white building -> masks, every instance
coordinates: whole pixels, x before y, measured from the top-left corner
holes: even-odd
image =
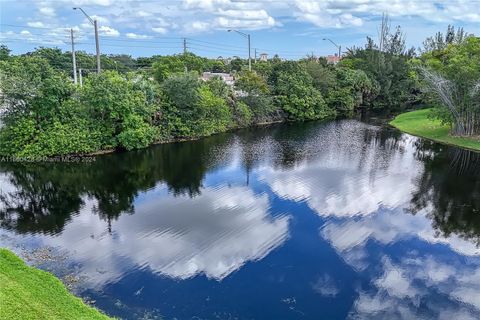
[[[235,80],[233,75],[226,73],[221,73],[207,72],[203,72],[201,78],[203,81],[207,81],[213,78],[214,77],[218,77],[222,79],[227,85],[232,86],[235,84]]]
[[[259,61],[264,61],[265,63],[268,59],[268,54],[266,53],[261,53],[259,59]]]

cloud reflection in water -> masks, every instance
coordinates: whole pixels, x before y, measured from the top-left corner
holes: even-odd
[[[141,267],[166,276],[179,279],[186,279],[202,273],[209,278],[221,280],[239,268],[247,262],[261,259],[284,242],[288,236],[289,219],[287,215],[278,216],[274,218],[269,215],[269,201],[266,195],[257,196],[249,189],[245,187],[215,188],[204,188],[200,196],[192,198],[185,196],[170,197],[165,192],[165,185],[160,185],[154,192],[150,192],[136,204],[136,213],[132,215],[121,215],[113,225],[112,234],[106,233],[106,225],[98,223],[98,218],[91,214],[91,209],[95,204],[91,200],[61,233],[53,237],[40,237],[45,245],[66,249],[74,255],[84,267],[83,271],[95,287],[117,280],[130,270]]]

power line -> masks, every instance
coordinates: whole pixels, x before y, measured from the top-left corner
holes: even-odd
[[[107,36],[101,36],[104,46],[109,47],[139,48],[162,49],[184,49],[188,48],[195,51],[215,53],[225,55],[239,56],[245,54],[246,50],[244,47],[229,45],[218,42],[207,41],[191,38],[163,37],[152,37],[152,39],[116,38],[114,39]],[[48,45],[57,45],[66,46],[68,41],[67,31],[65,28],[65,35],[63,36],[57,32],[55,34],[49,33],[29,33],[24,35],[19,33],[13,34],[0,33],[0,41],[19,42],[25,42],[33,44]],[[298,57],[305,56],[306,53],[302,51],[278,50],[257,47],[257,49],[270,54],[274,53],[289,57]],[[41,40],[29,38],[31,36],[48,37],[48,39]],[[30,28],[48,30],[58,30],[60,29],[28,27]],[[76,44],[83,46],[92,44],[84,42],[76,42]],[[76,31],[76,38],[82,38]]]
[[[219,44],[218,42],[213,42],[200,40],[192,38],[187,38],[187,40],[189,40],[193,42],[198,42],[208,44],[215,45],[219,45]],[[220,44],[223,48],[224,47],[228,47],[237,48],[245,49],[245,47],[243,46],[237,46],[224,44]]]
[[[223,48],[220,46],[215,46],[205,45],[192,43],[188,46],[194,46],[204,48],[217,49],[221,51],[226,51],[242,53],[248,52],[247,51],[245,47],[243,50],[237,49]]]

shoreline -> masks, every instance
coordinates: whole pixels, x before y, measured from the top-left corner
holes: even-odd
[[[405,112],[394,117],[388,124],[393,127],[402,132],[418,137],[446,145],[461,148],[475,152],[480,152],[480,137],[459,137],[450,135],[450,130],[449,126],[443,124],[438,120],[432,120],[429,116],[431,108],[427,109],[423,109]]]
[[[1,314],[9,319],[88,319],[99,319],[105,320],[112,319],[101,311],[94,307],[87,304],[80,298],[71,293],[60,279],[51,273],[26,264],[24,260],[7,248],[0,248],[0,301],[2,301],[0,308]]]
[[[46,156],[35,158],[26,157],[26,158],[11,156],[0,156],[0,162],[35,163],[62,162],[93,162],[91,161],[84,161],[81,159],[90,159],[99,156],[117,153],[126,151],[126,152],[145,149],[153,146],[165,144],[195,141],[213,136],[219,134],[237,131],[238,130],[261,127],[272,125],[300,122],[302,121],[275,120],[277,121],[256,123],[248,126],[231,128],[227,131],[214,133],[206,136],[190,137],[155,141],[146,147],[141,149],[135,149],[127,151],[120,149],[105,149],[83,154],[71,154]],[[315,121],[319,121],[332,120],[334,119],[323,119],[319,120],[312,120]]]
[[[288,123],[290,121],[282,120],[276,120],[278,121],[256,123],[249,126],[232,128],[223,132],[212,133],[211,135],[194,137],[187,138],[189,137],[159,141],[155,141],[145,148],[147,148],[152,146],[172,143],[188,142],[191,141],[196,141],[205,138],[224,133],[233,132],[239,130],[251,128],[261,127],[278,124]],[[83,155],[76,155],[82,157],[89,157],[115,153],[120,151],[117,149],[108,149],[106,150],[101,150],[91,153]],[[137,150],[142,150],[140,149],[134,149]],[[133,151],[135,150],[130,150]]]

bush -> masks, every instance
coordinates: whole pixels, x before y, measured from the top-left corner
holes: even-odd
[[[0,132],[0,154],[4,156],[13,155],[17,155],[22,152],[26,145],[32,142],[38,134],[38,130],[35,124],[35,120],[31,117],[20,117],[15,120],[17,121],[12,121],[3,127]]]
[[[158,134],[158,130],[144,122],[140,116],[136,115],[132,115],[126,119],[123,124],[123,129],[121,133],[117,136],[119,146],[123,147],[128,150],[144,148],[150,145],[154,141]]]
[[[211,90],[209,84],[202,84],[195,75],[188,74],[186,75],[175,75],[165,80],[162,86],[165,93],[165,100],[162,104],[163,122],[164,130],[171,133],[173,137],[195,137],[204,136],[227,130],[232,121],[232,111],[223,98],[215,95]]]
[[[18,153],[19,156],[26,157],[63,155],[72,154],[86,154],[94,152],[102,148],[101,147],[98,137],[99,133],[90,131],[85,120],[78,120],[73,122],[67,123],[54,122],[51,126],[44,129],[36,136],[36,140],[24,146],[23,150]]]
[[[248,105],[241,101],[238,101],[235,105],[234,117],[236,124],[240,127],[245,127],[251,124],[253,120],[253,114],[251,110]]]
[[[353,115],[355,105],[353,95],[349,88],[340,88],[336,90],[331,90],[327,98],[327,103],[331,109],[336,110],[337,114],[341,116],[349,116]]]
[[[289,120],[297,121],[310,120],[316,120],[334,116],[335,112],[327,106],[320,92],[312,86],[310,77],[306,72],[304,73],[290,74],[282,73],[277,77],[276,89],[278,93],[276,100],[277,104],[286,112]]]
[[[138,81],[126,78],[115,72],[108,71],[98,75],[92,75],[88,80],[80,92],[79,100],[80,108],[84,110],[86,118],[90,121],[92,128],[101,132],[101,148],[127,147],[119,141],[125,142],[129,148],[136,148],[146,146],[144,140],[153,141],[151,136],[154,128],[149,125],[157,108],[156,99],[152,97],[155,93],[149,86],[138,83]],[[125,129],[129,133],[122,133]],[[146,130],[149,126],[151,130]]]

